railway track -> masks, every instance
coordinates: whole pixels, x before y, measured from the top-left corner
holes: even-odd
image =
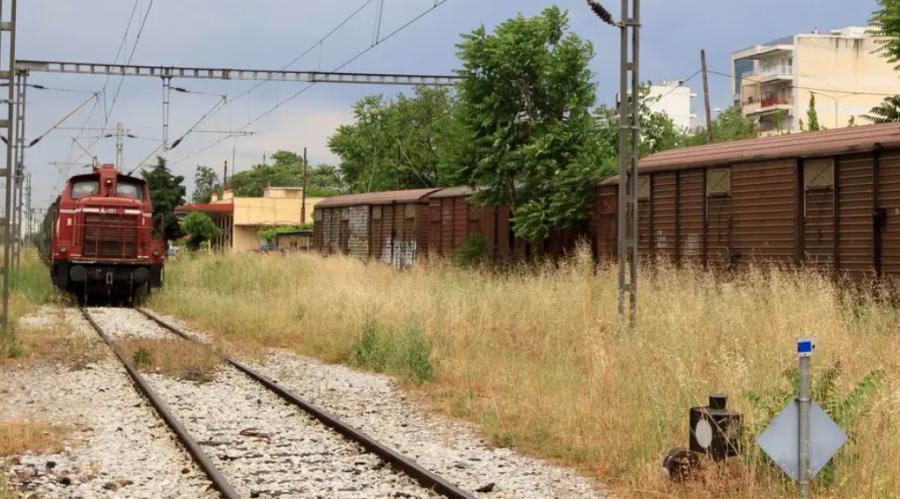
[[[85,318],[115,353],[138,388],[178,438],[221,495],[228,499],[246,497],[384,497],[474,499],[474,495],[464,491],[412,460],[283,388],[272,380],[234,359],[224,358],[228,366],[221,370],[217,382],[202,384],[181,382],[158,375],[145,376],[138,372],[117,343],[117,338],[132,336],[134,331],[115,331],[122,326],[118,321],[105,325],[103,319],[82,308]],[[160,328],[184,341],[197,341],[186,333],[142,309],[126,311],[154,329]]]

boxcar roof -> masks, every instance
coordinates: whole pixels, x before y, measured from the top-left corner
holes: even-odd
[[[859,126],[814,132],[792,134],[712,144],[669,150],[646,157],[639,162],[639,172],[647,173],[751,162],[793,158],[827,156],[841,154],[869,152],[878,147],[900,147],[900,123],[883,124]],[[617,177],[612,177],[601,184],[617,184]]]
[[[345,207],[359,205],[387,205],[395,203],[399,204],[418,203],[426,202],[425,197],[442,189],[433,188],[428,189],[421,189],[367,193],[338,196],[325,199],[316,204],[314,208],[326,208]]]
[[[473,189],[469,187],[459,186],[461,187],[454,187],[440,190],[429,196],[431,198],[441,198],[462,197],[466,197],[471,195],[480,190],[479,188]]]

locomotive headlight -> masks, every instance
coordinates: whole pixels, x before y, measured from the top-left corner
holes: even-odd
[[[60,246],[60,252],[63,253],[67,253],[67,247],[65,245],[61,245],[63,246]]]
[[[160,255],[160,251],[158,248],[154,248],[156,249],[153,249],[152,253],[154,257],[159,257]]]

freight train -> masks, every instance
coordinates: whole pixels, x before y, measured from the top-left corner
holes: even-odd
[[[165,254],[164,220],[160,218],[158,231],[154,231],[154,221],[148,187],[144,180],[120,173],[113,164],[105,164],[94,169],[93,173],[74,176],[68,180],[63,191],[50,207],[41,227],[39,249],[42,258],[48,265],[53,283],[59,289],[77,296],[82,303],[91,296],[104,295],[133,302],[143,289],[148,293],[163,286]]]

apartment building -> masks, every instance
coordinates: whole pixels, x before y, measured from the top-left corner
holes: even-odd
[[[651,83],[647,95],[648,107],[651,112],[658,112],[666,114],[672,120],[676,127],[690,129],[692,122],[697,116],[693,111],[692,99],[698,96],[689,87],[684,85],[684,81],[678,80],[664,80],[657,84]],[[618,92],[616,98],[616,107],[620,104]]]
[[[744,115],[758,120],[761,135],[800,131],[801,120],[806,121],[811,94],[816,95],[816,109],[820,126],[827,128],[845,127],[853,120],[862,125],[860,116],[866,114],[887,96],[900,93],[900,74],[876,50],[880,47],[878,38],[871,35],[866,27],[848,27],[824,33],[815,28],[810,34],[798,34],[743,49],[732,54],[732,78],[735,104],[742,106]]]

